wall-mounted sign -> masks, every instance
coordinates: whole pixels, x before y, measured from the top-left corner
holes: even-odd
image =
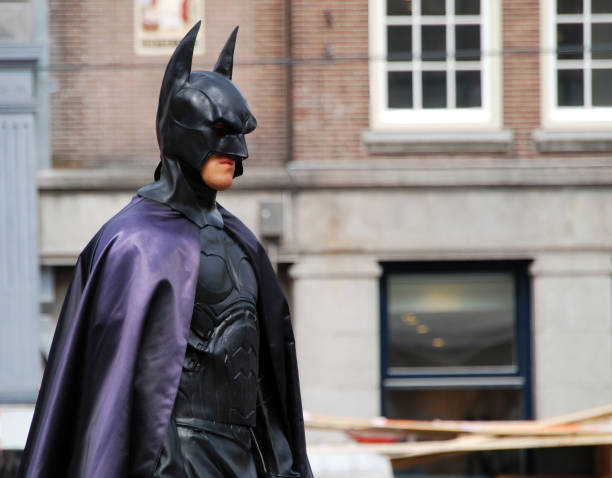
[[[203,4],[204,0],[135,0],[135,49],[137,54],[148,55],[164,55],[171,54],[182,38],[197,21],[203,19],[204,8]],[[204,48],[203,36],[200,32],[195,47],[195,52],[202,53]]]

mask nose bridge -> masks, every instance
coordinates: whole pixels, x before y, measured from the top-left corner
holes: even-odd
[[[245,159],[248,157],[248,152],[245,139],[243,133],[239,133],[235,134],[232,134],[225,136],[219,145],[220,147],[221,153],[227,153]]]

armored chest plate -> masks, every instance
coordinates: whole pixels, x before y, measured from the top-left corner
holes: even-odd
[[[238,244],[224,230],[211,226],[201,228],[200,239],[201,250],[199,274],[196,292],[196,298],[189,336],[189,340],[175,407],[175,417],[196,418],[224,423],[254,426],[257,391],[259,331],[256,309],[257,293],[257,281],[249,260]]]

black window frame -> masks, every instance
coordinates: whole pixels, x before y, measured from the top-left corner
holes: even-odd
[[[381,342],[380,369],[381,414],[386,417],[385,392],[389,390],[417,390],[474,389],[488,388],[503,389],[522,389],[523,419],[531,419],[533,415],[531,376],[531,284],[529,274],[529,267],[532,261],[527,258],[517,260],[477,260],[471,261],[461,260],[393,262],[381,262],[383,272],[380,278],[380,338]],[[389,373],[388,358],[389,332],[387,310],[388,288],[388,278],[394,274],[411,274],[415,273],[439,274],[476,273],[512,273],[515,286],[515,340],[516,368],[514,372],[506,372],[476,371],[471,373],[459,372],[445,372],[425,373],[421,372],[394,374]],[[418,384],[410,385],[410,379],[418,379]],[[444,379],[454,379],[443,384]]]

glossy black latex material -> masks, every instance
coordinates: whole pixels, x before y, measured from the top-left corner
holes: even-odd
[[[172,415],[154,478],[216,476],[243,478],[257,478],[257,468],[255,458],[259,456],[252,442],[252,427],[256,427],[256,408],[258,396],[259,327],[257,317],[257,282],[254,271],[245,253],[223,228],[223,223],[215,217],[216,208],[207,207],[210,196],[199,197],[207,223],[200,230],[200,261],[195,294],[195,301],[181,377]]]
[[[244,252],[222,229],[209,224],[200,231],[201,254],[199,275],[196,290],[196,300],[189,334],[188,345],[174,410],[174,417],[195,419],[196,424],[200,421],[210,421],[235,425],[256,426],[256,416],[259,334],[256,308],[257,296],[257,282],[252,268]]]
[[[164,204],[181,213],[194,223],[201,228],[208,224],[215,224],[222,227],[223,223],[221,216],[216,206],[216,191],[205,184],[197,172],[187,164],[172,160],[163,162],[158,180],[145,186],[138,190],[138,195]]]
[[[235,176],[242,174],[242,161],[248,157],[248,153],[244,135],[254,130],[257,123],[241,93],[231,81],[234,49],[238,27],[233,31],[221,53],[213,71],[191,71],[192,59],[196,37],[200,26],[199,21],[187,34],[177,47],[167,66],[160,93],[157,117],[157,136],[163,162],[168,159],[177,160],[190,166],[199,172],[210,155],[216,153],[236,160]]]
[[[207,428],[194,427],[190,420],[173,419],[170,422],[157,468],[152,478],[259,478],[263,476],[257,472],[257,467],[252,451],[251,429],[247,427],[221,424],[209,422]]]

